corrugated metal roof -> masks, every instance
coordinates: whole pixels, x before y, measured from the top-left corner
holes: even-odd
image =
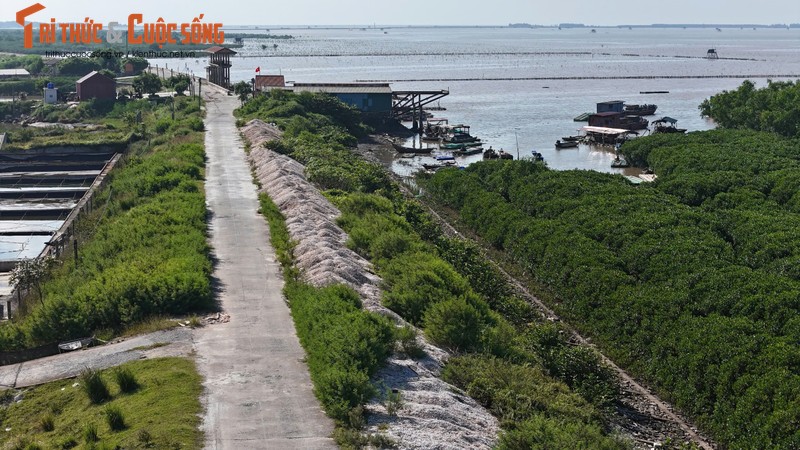
[[[0,76],[4,77],[25,76],[30,76],[30,73],[26,69],[18,68],[12,69],[0,69]]]
[[[285,77],[282,75],[256,75],[255,80],[255,87],[257,90],[266,88],[275,87],[285,87]]]
[[[298,92],[324,92],[334,94],[391,94],[392,90],[389,84],[364,84],[348,83],[336,84],[330,83],[326,84],[296,83],[292,86],[287,86],[286,89]]]
[[[604,127],[589,126],[585,126],[581,129],[587,132],[603,134],[614,135],[632,133],[631,130],[614,128]]]
[[[95,76],[98,75],[108,78],[101,74],[97,71],[92,71],[76,81],[77,84],[82,83]]]

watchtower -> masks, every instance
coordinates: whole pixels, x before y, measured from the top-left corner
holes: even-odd
[[[209,54],[209,64],[206,68],[207,78],[209,82],[225,88],[230,88],[230,70],[231,64],[230,60],[231,56],[238,53],[226,47],[214,46],[204,51]]]

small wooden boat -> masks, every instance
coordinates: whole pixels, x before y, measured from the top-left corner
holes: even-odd
[[[438,142],[442,139],[439,136],[431,135],[424,134],[421,138],[422,141],[431,142]]]
[[[625,158],[617,156],[612,162],[611,165],[612,168],[626,168],[630,166],[630,165]]]
[[[426,154],[430,154],[434,148],[414,148],[406,147],[400,144],[392,143],[392,145],[398,153],[407,153]]]
[[[459,156],[468,156],[483,153],[484,149],[481,147],[472,147],[470,148],[466,148],[461,150],[457,150],[453,151],[453,154]]]
[[[576,141],[565,141],[557,140],[555,144],[555,148],[558,149],[573,148],[578,147],[579,143]]]
[[[484,151],[483,155],[483,159],[498,159],[499,155],[494,149],[490,147],[488,150]]]
[[[505,160],[513,160],[513,155],[510,153],[508,153],[501,149],[498,153],[500,159]]]
[[[435,164],[427,163],[423,163],[422,166],[427,170],[437,170],[446,167],[454,167],[455,165],[455,161],[446,161],[442,163],[433,163]]]
[[[582,138],[582,136],[565,136],[567,137],[562,137],[561,140],[567,142],[579,142]]]
[[[434,158],[438,161],[454,161],[454,156],[450,155],[439,155]]]
[[[482,145],[482,141],[481,143],[479,139],[478,141],[459,143],[445,143],[439,146],[443,149],[454,150],[462,150],[469,147],[477,147]]]

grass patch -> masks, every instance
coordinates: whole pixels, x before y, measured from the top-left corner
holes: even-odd
[[[103,411],[104,416],[107,423],[111,431],[123,431],[126,427],[124,416],[121,409],[117,406],[108,405]]]
[[[133,372],[128,368],[119,368],[114,371],[114,377],[117,385],[122,393],[132,393],[139,389],[140,386]]]
[[[125,364],[120,368],[135,374],[141,386],[135,393],[125,395],[111,382],[117,369],[109,369],[98,373],[99,377],[111,386],[109,400],[102,405],[87,403],[81,387],[72,387],[76,380],[65,380],[46,384],[29,390],[22,402],[0,409],[0,426],[12,431],[0,433],[0,448],[14,448],[18,442],[37,443],[43,449],[74,448],[78,440],[84,442],[87,448],[142,448],[142,437],[145,430],[153,448],[201,448],[202,434],[199,429],[201,379],[192,360],[179,357],[136,361]],[[42,431],[39,418],[52,414],[53,431]],[[52,405],[59,405],[61,410],[58,414],[50,412]]]
[[[177,326],[176,321],[169,318],[157,316],[146,319],[143,321],[134,323],[129,325],[120,333],[121,337],[130,337],[173,328]]]
[[[288,230],[285,224],[285,220],[281,212],[268,195],[261,193],[259,196],[261,214],[266,218],[269,225],[270,238],[278,260],[282,266],[285,274],[291,275],[292,271],[293,254],[293,250],[296,244],[290,237]]]
[[[101,376],[99,372],[91,369],[88,369],[83,372],[79,378],[80,385],[91,403],[96,404],[100,404],[110,399],[110,393],[105,380]]]
[[[140,351],[145,351],[162,347],[169,345],[170,345],[170,343],[164,342],[158,342],[145,346],[141,346],[135,347],[131,350]]]
[[[84,443],[91,444],[97,442],[99,439],[99,437],[96,424],[92,422],[93,423],[88,423],[84,426],[83,433]]]

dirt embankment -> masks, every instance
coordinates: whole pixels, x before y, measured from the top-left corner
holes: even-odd
[[[294,254],[296,264],[302,271],[306,281],[315,286],[343,283],[353,288],[360,294],[365,309],[390,317],[398,326],[406,324],[399,316],[381,305],[380,278],[373,271],[369,262],[345,246],[347,235],[335,222],[340,213],[305,177],[303,166],[292,159],[264,148],[263,143],[280,137],[280,132],[276,127],[258,120],[253,120],[240,130],[251,146],[250,161],[262,186],[261,191],[269,195],[285,216],[291,238],[297,242]],[[415,360],[392,354],[385,367],[376,375],[374,382],[401,393],[404,407],[393,418],[379,401],[374,401],[366,407],[371,414],[368,426],[369,432],[378,432],[379,426],[389,425],[383,433],[396,440],[401,448],[472,449],[491,448],[495,442],[499,426],[497,420],[488,411],[455,387],[439,379],[440,370],[448,352],[424,342],[425,358]]]

